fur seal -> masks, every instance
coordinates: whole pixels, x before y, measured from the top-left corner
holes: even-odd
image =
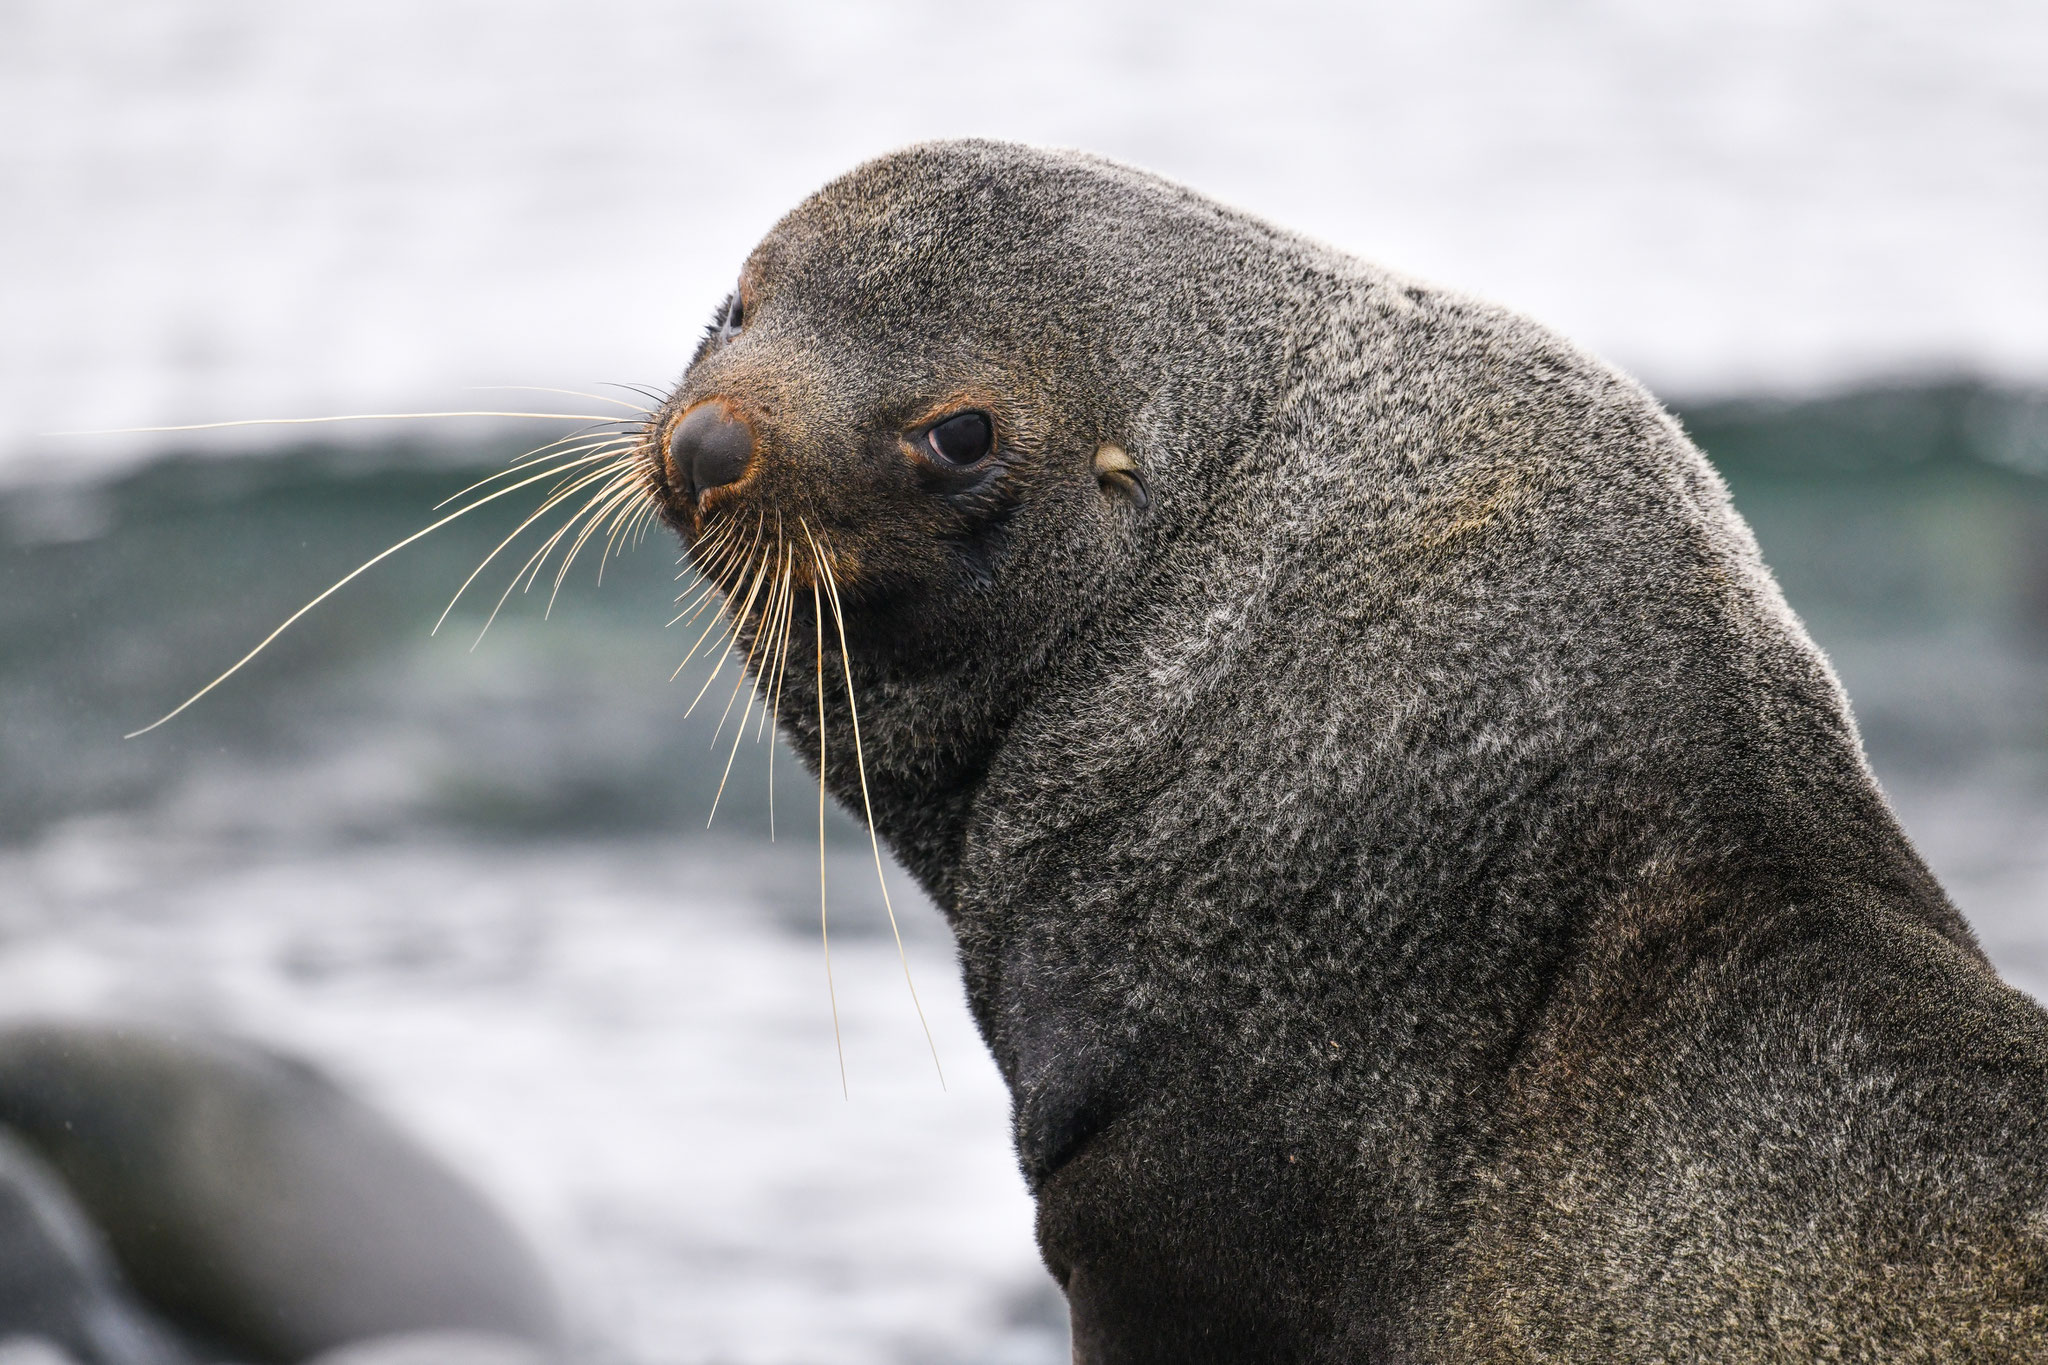
[[[804,201],[763,239],[653,429],[651,491],[701,569],[721,583],[747,665],[831,793],[873,824],[951,921],[975,1018],[1008,1083],[1043,1256],[1070,1299],[1077,1361],[2016,1360],[2048,1351],[2048,1017],[1995,973],[1879,795],[1837,680],[1784,601],[1722,483],[1678,426],[1637,383],[1513,312],[1399,276],[1142,172],[1094,157],[978,141],[920,145],[865,164]]]
[[[306,1065],[230,1037],[99,1023],[14,1022],[0,1027],[0,1134],[12,1133],[54,1173],[112,1255],[128,1288],[189,1339],[190,1355],[143,1355],[147,1340],[116,1354],[101,1343],[52,1338],[105,1365],[163,1365],[191,1358],[287,1363],[408,1333],[465,1334],[465,1341],[500,1343],[498,1359],[540,1361],[559,1357],[563,1332],[546,1277],[516,1234],[471,1188],[371,1110]],[[85,1285],[105,1285],[111,1276],[94,1269]],[[462,1359],[485,1359],[478,1344]],[[123,1341],[147,1335],[124,1327]]]

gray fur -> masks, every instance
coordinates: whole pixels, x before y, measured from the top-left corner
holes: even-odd
[[[748,480],[706,510],[659,489],[685,541],[701,546],[722,515],[821,529],[840,567],[869,782],[882,835],[951,919],[975,1016],[1009,1084],[1046,1261],[1069,1294],[1080,1361],[2027,1359],[2048,1350],[2043,1130],[2048,1034],[2040,1009],[2001,983],[1896,824],[1869,773],[1839,684],[1782,599],[1717,475],[1641,387],[1528,320],[1303,240],[1154,177],[1092,157],[972,142],[919,145],[828,185],[775,228],[746,266],[746,330],[701,349],[668,412],[717,394],[748,414],[760,441]],[[1000,453],[977,483],[921,472],[903,432],[950,395],[995,417]],[[860,810],[838,650],[826,625],[827,786]],[[819,733],[804,594],[781,717],[814,761]],[[1134,458],[1149,498],[1108,497],[1089,465],[1103,442]]]

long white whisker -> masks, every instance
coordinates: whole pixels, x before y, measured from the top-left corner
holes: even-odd
[[[720,627],[722,623],[719,617],[714,613],[710,622],[692,645],[682,661],[671,676],[671,683],[678,677],[703,645]],[[703,604],[698,607],[696,615],[700,615],[718,599],[714,596],[706,596],[703,600]],[[753,549],[751,545],[746,553],[751,556]],[[721,586],[714,581],[712,587],[716,589]],[[758,529],[755,543],[758,544]],[[694,624],[695,614],[690,623]]]
[[[765,631],[757,628],[745,655],[733,688],[709,747],[716,749],[725,722],[730,716],[730,712],[747,680],[747,671],[763,641]],[[779,579],[773,570],[773,550],[763,559],[763,571],[769,575],[766,580],[770,585],[768,596],[762,601],[762,620],[764,624],[768,621],[780,589]],[[735,637],[744,626],[745,617],[733,622]],[[742,733],[744,726],[744,714],[741,725]]]
[[[599,562],[598,581],[602,585],[605,563],[613,557],[622,558],[628,550],[638,546],[639,532],[645,528],[658,506],[654,496],[643,486],[638,500],[620,508],[613,518],[607,537],[604,553]],[[648,471],[642,466],[634,470],[643,482]]]
[[[626,450],[639,440],[637,434],[628,432],[599,438],[588,438],[587,432],[556,440],[527,452],[511,461],[507,468],[492,473],[440,501],[432,510],[438,510],[493,482],[533,472],[536,463],[549,463],[554,467],[567,469],[571,464],[555,463],[570,457],[592,453],[600,456]]]
[[[679,603],[696,592],[698,600],[706,593],[716,590],[715,566],[721,562],[735,540],[733,533],[737,523],[730,520],[720,522],[704,540],[701,547],[702,567],[687,563],[687,554],[681,562],[686,567],[675,576],[678,581],[687,575],[695,574],[697,582],[677,595],[674,600]],[[672,626],[677,622],[673,619],[668,625]]]
[[[708,554],[698,572],[707,579],[716,582],[721,574],[745,557],[750,556],[759,544],[764,520],[757,517],[753,540],[747,542],[738,532],[739,522],[729,519],[722,523],[720,531],[714,534],[713,539],[723,539],[723,544],[713,553]]]
[[[147,733],[173,718],[239,671],[307,613],[372,567],[442,527],[497,499],[508,495],[531,483],[553,477],[553,472],[542,473],[495,491],[440,519],[396,543],[360,565],[296,611],[228,669],[156,721],[123,737],[132,738]]]
[[[556,576],[543,617],[548,620],[560,589],[581,549],[608,515],[633,506],[635,500],[645,495],[638,468],[628,468],[596,494],[579,515],[584,517],[584,525],[567,552]]]
[[[598,564],[596,581],[601,586],[606,565],[611,558],[623,555],[622,532],[653,505],[654,500],[646,485],[647,471],[644,462],[636,457],[628,465],[632,477],[629,496],[621,499],[613,505],[605,530],[606,539]]]
[[[581,475],[564,488],[555,491],[479,562],[452,597],[437,620],[430,634],[436,634],[467,590],[496,557],[531,526],[578,489],[604,477],[608,471],[608,465]],[[540,477],[546,477],[584,465],[593,464],[613,458],[609,452],[599,451],[578,458],[566,464],[552,467]]]
[[[584,473],[552,492],[544,503],[490,553],[465,582],[444,610],[441,621],[445,621],[462,594],[487,564],[529,526],[582,489],[607,478],[613,471],[613,464],[607,463]],[[478,647],[521,579],[538,570],[539,564],[575,522],[577,516],[573,514],[568,522],[549,536],[516,571],[496,602],[470,648],[472,652]]]
[[[466,392],[518,392],[541,393],[584,398],[599,402],[614,404],[639,414],[652,415],[654,409],[611,396],[561,388],[542,386],[512,385],[491,385],[487,386],[467,386]]]
[[[621,458],[592,472],[592,476],[578,481],[578,490],[597,480],[598,485],[568,519],[551,534],[539,553],[520,571],[525,580],[521,592],[530,591],[537,581],[538,575],[555,548],[575,533],[584,524],[584,520],[600,502],[615,493],[626,481],[630,471],[626,467],[627,461]]]
[[[732,629],[736,633],[749,613],[763,581],[767,565],[767,558],[765,553],[760,556],[752,572],[752,585],[741,608],[732,618]],[[713,683],[721,675],[723,668],[733,652],[729,647],[720,655],[712,672],[684,712],[685,719],[689,716]]]
[[[789,550],[784,546],[784,563],[770,594],[769,605],[764,608],[764,627],[756,633],[754,644],[749,649],[746,663],[741,672],[741,682],[746,680],[746,668],[751,666],[755,657],[755,650],[765,643],[769,643],[771,648],[776,621],[776,614],[787,587],[789,568]],[[735,736],[707,822],[707,830],[715,817],[715,812],[729,779],[738,750],[745,736],[745,726],[757,693],[762,693],[762,687],[758,686],[748,694],[748,701],[737,726]],[[724,720],[722,715],[718,731],[722,731]],[[765,696],[763,692],[763,703],[765,708]],[[732,704],[728,701],[728,712]],[[764,661],[768,655],[762,654]]]
[[[813,539],[812,547],[828,592],[838,633],[856,751],[856,756],[865,820],[870,838],[878,881],[908,987],[943,1089],[945,1085],[943,1070],[930,1027],[919,1001],[887,885],[876,832],[865,769],[861,735],[841,606],[829,559]]]
[[[681,622],[687,617],[694,619],[695,615],[709,598],[718,591],[718,585],[715,581],[707,580],[696,588],[695,594],[667,624],[670,628]]]
[[[701,648],[707,639],[723,625],[722,619],[715,612],[710,621],[694,642],[682,661],[672,675],[670,681],[675,681]],[[694,624],[696,615],[700,615],[716,601],[715,597],[706,598],[705,604],[697,609],[690,624]]]
[[[778,740],[779,708],[783,679],[790,649],[793,620],[794,589],[792,564],[785,574],[785,588],[781,640],[777,651],[772,692],[764,709],[764,718],[768,723],[767,780],[768,823],[771,843],[775,841],[774,760]]]
[[[780,661],[786,657],[788,628],[793,606],[794,545],[786,547],[782,597],[776,620],[771,623],[770,647],[773,659],[764,664],[762,678],[764,703],[779,685]],[[773,713],[771,707],[764,704],[761,719],[757,726],[755,741],[759,742],[770,723]],[[772,750],[771,746],[770,779],[772,832]],[[781,642],[776,644],[776,632],[779,628]],[[778,539],[782,533],[778,527]]]
[[[819,765],[818,838],[819,858],[821,938],[823,945],[836,1048],[842,1082],[842,1099],[850,1099],[846,1073],[843,1044],[836,1007],[836,992],[833,985],[830,956],[826,885],[825,811],[826,793],[826,724],[823,679],[822,605],[818,598],[819,575],[814,575],[813,585],[816,640]]]
[[[69,430],[43,433],[48,436],[85,436],[182,432],[260,426],[332,424],[346,422],[473,418],[491,418],[611,422],[619,420],[613,416],[592,414],[465,410],[403,413],[352,414],[291,418],[242,419],[219,422],[98,429]]]

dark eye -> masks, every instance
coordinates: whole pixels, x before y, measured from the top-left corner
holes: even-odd
[[[944,463],[963,466],[977,462],[990,453],[993,439],[992,425],[987,415],[976,410],[954,415],[934,425],[927,433],[927,442],[934,454]]]
[[[736,288],[728,301],[718,327],[722,338],[729,338],[742,329],[745,319],[745,311],[741,292]]]

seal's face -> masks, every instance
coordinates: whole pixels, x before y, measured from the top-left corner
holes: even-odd
[[[1290,341],[1246,302],[1247,224],[1161,180],[1085,156],[970,141],[917,146],[866,164],[816,193],[776,226],[751,254],[677,388],[650,424],[645,459],[656,499],[696,568],[719,590],[745,662],[805,758],[844,801],[872,802],[876,826],[940,902],[975,785],[1056,671],[1086,663],[1110,620],[1151,610],[1144,594],[1161,592],[1160,557],[1208,518],[1206,465],[1239,460],[1262,417],[1241,379],[1270,372]],[[863,746],[866,787],[819,754]]]
[[[1099,433],[1076,416],[1088,406],[1040,356],[1027,359],[1012,326],[1018,304],[955,253],[924,251],[899,219],[870,211],[853,219],[826,195],[789,218],[754,253],[662,416],[658,497],[698,568],[743,598],[753,577],[806,593],[825,564],[852,629],[881,649],[914,642],[925,651],[963,616],[990,611],[1013,548],[1019,511],[1032,504],[1081,512],[1104,500],[1093,464]]]
[[[1121,556],[1151,500],[1127,427],[1097,314],[1110,303],[1075,245],[1072,206],[986,148],[919,149],[871,164],[823,189],[779,224],[751,255],[653,430],[659,501],[699,570],[722,584],[748,644],[746,598],[759,577],[754,617],[770,628],[778,589],[807,599],[824,566],[828,596],[836,589],[853,653],[896,676],[931,674],[1032,632],[1019,618],[1072,618]]]

